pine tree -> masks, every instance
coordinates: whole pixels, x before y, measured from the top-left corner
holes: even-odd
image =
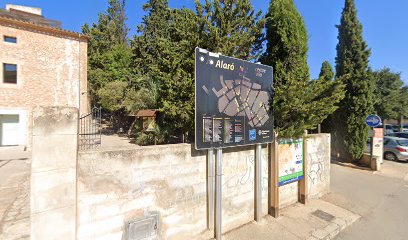
[[[200,21],[200,32],[202,40],[200,47],[204,48],[212,52],[219,52],[225,55],[247,60],[257,59],[262,49],[263,31],[265,23],[265,19],[260,11],[255,12],[250,0],[207,0],[202,5],[199,0],[195,0],[198,18]]]
[[[342,86],[333,81],[329,82],[321,80],[310,81],[309,76],[309,68],[307,64],[308,40],[306,28],[302,17],[296,8],[292,0],[273,0],[270,4],[267,19],[266,29],[267,49],[260,59],[262,63],[272,66],[274,70],[274,85],[275,95],[273,100],[274,120],[275,127],[281,137],[297,137],[302,135],[305,129],[313,129],[325,119],[330,114],[336,109],[335,105],[342,97]]]
[[[368,128],[365,124],[364,120],[367,115],[373,113],[373,97],[374,85],[370,74],[368,74],[368,67],[370,52],[363,38],[362,30],[362,26],[357,17],[357,11],[353,0],[346,0],[341,19],[340,25],[337,27],[339,32],[338,39],[336,62],[336,78],[345,84],[346,88],[345,98],[340,102],[338,111],[336,111],[333,118],[335,129],[333,137],[335,141],[335,146],[343,158],[351,160],[359,159],[362,155],[365,147],[368,135]]]

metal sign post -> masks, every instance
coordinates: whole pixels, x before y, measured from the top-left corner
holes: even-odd
[[[381,119],[379,116],[375,115],[369,115],[365,120],[366,124],[371,128],[371,133],[370,140],[371,138],[370,149],[370,165],[373,158],[374,139],[374,128],[380,125],[381,123]]]
[[[270,187],[269,192],[270,190],[269,197],[269,209],[268,211],[270,215],[276,218],[278,218],[280,213],[279,208],[280,207],[279,202],[279,184],[278,186],[279,178],[279,154],[278,147],[279,149],[277,138],[277,136],[274,141],[271,145],[271,147],[270,151],[271,156],[269,164],[269,183]]]
[[[216,175],[215,182],[215,216],[214,235],[215,239],[220,240],[221,240],[222,232],[222,150],[223,149],[220,148],[216,149],[216,167],[215,171]]]
[[[212,230],[214,226],[214,197],[215,199],[214,192],[215,179],[214,150],[212,149],[208,149],[207,158],[207,214],[207,229]]]
[[[261,157],[262,151],[262,145],[260,144],[256,144],[255,151],[255,221],[259,222],[261,221],[262,211],[262,161]]]
[[[373,158],[374,139],[374,135],[375,135],[374,129],[375,128],[371,127],[371,133],[370,140],[371,138],[370,147],[370,166]]]

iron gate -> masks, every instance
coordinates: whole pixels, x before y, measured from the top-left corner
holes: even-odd
[[[80,125],[79,138],[79,150],[85,150],[96,149],[100,148],[101,144],[101,108],[94,107],[90,113],[82,115],[80,118],[79,127]]]

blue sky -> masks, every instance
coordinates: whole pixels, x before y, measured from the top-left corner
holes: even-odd
[[[408,0],[356,0],[359,18],[364,28],[364,37],[372,52],[370,64],[375,70],[386,66],[397,72],[401,72],[404,81],[408,84],[408,29],[406,25],[408,21]],[[337,42],[337,30],[334,25],[339,24],[341,12],[344,4],[344,0],[295,0],[295,4],[304,18],[307,26],[309,37],[309,65],[312,78],[317,78],[322,62],[327,59],[333,66],[336,53],[335,49]],[[62,21],[63,28],[74,31],[79,31],[84,23],[91,23],[97,21],[98,12],[106,11],[107,0],[73,0],[67,1],[45,0],[0,0],[0,7],[4,8],[7,3],[39,7],[43,9],[43,14],[49,18]],[[127,8],[128,26],[132,29],[131,34],[135,33],[136,27],[145,13],[140,9],[147,0],[127,0]],[[194,0],[169,0],[170,6],[174,8],[185,6],[189,8],[194,8]],[[269,0],[253,0],[254,7],[264,13],[267,11]]]

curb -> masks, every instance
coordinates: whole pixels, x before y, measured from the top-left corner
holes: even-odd
[[[351,216],[350,216],[345,219],[335,218],[337,219],[332,220],[330,224],[323,229],[319,229],[315,230],[307,240],[325,240],[334,239],[339,233],[359,219],[361,216],[355,214]]]

